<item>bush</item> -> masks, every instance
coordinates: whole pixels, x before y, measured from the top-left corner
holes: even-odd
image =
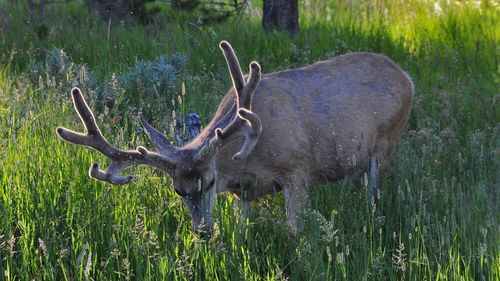
[[[90,71],[86,65],[80,65],[72,62],[66,53],[62,49],[54,48],[44,54],[45,58],[41,61],[34,62],[29,67],[28,72],[28,76],[32,84],[37,87],[51,87],[66,92],[73,87],[79,87],[88,90],[96,89],[96,76]]]
[[[67,94],[72,87],[82,88],[89,99],[90,105],[97,116],[105,112],[119,122],[126,119],[121,117],[137,115],[140,110],[151,120],[155,118],[157,123],[166,128],[176,120],[177,126],[171,131],[175,137],[175,141],[180,145],[190,140],[199,133],[200,123],[198,115],[189,113],[185,118],[176,118],[170,114],[176,110],[175,100],[179,98],[175,94],[175,86],[187,63],[187,57],[181,53],[177,53],[167,56],[161,56],[152,61],[143,60],[139,61],[127,72],[118,76],[114,74],[102,84],[98,84],[95,76],[86,65],[80,65],[72,62],[68,55],[61,49],[54,48],[44,54],[44,59],[32,63],[28,70],[28,77],[34,87],[56,89],[48,92]]]
[[[120,85],[125,89],[127,95],[131,97],[143,96],[147,95],[154,96],[159,96],[167,94],[172,87],[186,65],[187,60],[185,56],[181,54],[175,54],[168,57],[162,56],[154,61],[140,61],[132,68],[130,72],[120,76],[119,81]]]
[[[102,114],[107,115],[106,119],[112,118],[114,123],[120,123],[120,126],[128,130],[130,125],[126,120],[130,120],[130,116],[137,116],[138,112],[143,112],[147,119],[156,124],[160,128],[167,128],[173,123],[176,117],[171,113],[177,110],[175,101],[179,99],[175,94],[177,90],[178,81],[187,63],[186,55],[178,53],[167,56],[161,56],[156,59],[151,61],[145,60],[138,61],[129,71],[118,75],[114,74],[106,81],[98,86],[93,91],[86,91],[93,110],[97,117]],[[189,140],[190,138],[182,135],[182,140]],[[174,128],[172,127],[170,132],[174,134]],[[178,112],[182,115],[184,112]]]

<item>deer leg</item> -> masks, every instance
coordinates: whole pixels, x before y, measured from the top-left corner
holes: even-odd
[[[296,235],[303,231],[304,225],[303,219],[301,213],[307,202],[308,198],[308,194],[307,190],[308,186],[304,178],[297,176],[293,176],[289,181],[283,188],[287,220],[287,223],[291,230],[294,235]]]
[[[240,203],[240,215],[242,219],[242,220],[247,221],[245,220],[249,217],[250,209],[250,202],[245,202],[247,201]]]

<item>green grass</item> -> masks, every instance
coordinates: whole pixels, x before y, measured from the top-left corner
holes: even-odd
[[[416,280],[500,280],[500,130],[498,46],[500,42],[499,5],[492,1],[466,1],[435,4],[428,1],[334,1],[308,1],[301,5],[301,32],[295,39],[282,34],[266,34],[261,29],[258,17],[253,13],[220,25],[198,26],[185,22],[189,15],[166,12],[164,18],[149,26],[109,25],[88,16],[78,2],[70,4],[55,4],[50,8],[49,35],[45,40],[37,38],[21,6],[4,5],[3,11],[10,21],[0,32],[0,280],[70,280],[79,279],[110,280]],[[265,72],[301,66],[345,52],[362,50],[384,53],[399,63],[414,79],[416,91],[411,117],[392,167],[382,186],[376,207],[369,205],[363,192],[346,181],[318,188],[306,213],[306,230],[300,238],[292,238],[285,225],[283,197],[279,194],[265,198],[253,204],[249,221],[243,221],[234,210],[234,197],[219,196],[216,206],[216,235],[209,241],[201,241],[191,232],[190,217],[173,191],[169,177],[147,168],[134,169],[139,179],[132,184],[118,187],[91,180],[86,171],[94,160],[107,161],[97,153],[62,142],[55,135],[55,126],[81,128],[69,98],[69,89],[63,92],[49,86],[34,88],[25,77],[28,65],[42,56],[44,49],[63,48],[76,63],[86,64],[97,73],[101,83],[127,70],[138,60],[181,51],[189,57],[189,63],[184,80],[187,90],[185,111],[198,111],[208,120],[231,83],[217,43],[223,39],[230,40],[244,66],[254,59],[261,63]],[[101,114],[98,118],[109,141],[123,146],[134,147],[146,140],[136,128],[138,121],[126,112],[121,112],[122,123],[114,127],[109,115]]]

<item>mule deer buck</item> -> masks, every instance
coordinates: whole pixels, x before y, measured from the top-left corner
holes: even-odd
[[[230,192],[245,202],[251,201],[267,194],[283,190],[285,198],[287,221],[293,232],[300,232],[302,225],[300,212],[307,200],[311,187],[320,183],[334,182],[345,177],[355,178],[366,173],[369,179],[369,187],[373,197],[379,180],[387,170],[393,156],[410,113],[413,90],[412,80],[393,62],[383,55],[368,53],[349,53],[302,68],[282,71],[261,76],[261,68],[257,62],[251,62],[249,76],[243,75],[237,58],[230,44],[223,40],[220,45],[226,59],[233,85],[220,103],[213,119],[196,138],[181,148],[174,147],[164,135],[154,128],[140,115],[140,120],[157,152],[150,151],[141,146],[134,150],[121,150],[110,145],[102,135],[93,115],[78,88],[71,90],[74,105],[87,131],[84,135],[61,127],[57,127],[57,134],[65,141],[93,148],[113,160],[106,170],[100,170],[97,162],[91,165],[89,172],[91,177],[114,184],[124,184],[130,182],[134,177],[119,175],[123,169],[138,165],[149,165],[163,170],[171,176],[175,192],[179,194],[192,217],[193,227],[196,232],[211,233],[214,223],[212,212],[217,193]]]

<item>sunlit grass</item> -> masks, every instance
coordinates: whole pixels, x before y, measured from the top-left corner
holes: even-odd
[[[55,6],[49,25],[50,36],[43,40],[36,37],[20,7],[4,10],[13,14],[8,29],[2,29],[0,68],[0,280],[70,280],[79,279],[112,280],[413,280],[500,280],[500,139],[498,81],[499,5],[493,1],[441,1],[437,4],[430,1],[333,1],[306,1],[301,7],[301,32],[296,38],[262,32],[258,18],[253,15],[219,25],[199,26],[176,20],[172,14],[152,26],[109,25],[88,17],[77,4]],[[118,187],[91,180],[86,174],[92,161],[108,162],[98,153],[61,142],[53,132],[58,125],[79,130],[81,125],[72,107],[68,93],[49,86],[34,88],[25,77],[28,65],[42,56],[44,49],[63,48],[75,62],[89,65],[103,83],[113,74],[126,71],[138,60],[183,51],[190,60],[185,80],[187,91],[185,111],[199,111],[206,122],[231,83],[217,43],[224,38],[232,43],[243,65],[258,59],[265,73],[300,66],[350,51],[371,51],[383,53],[397,61],[413,78],[417,89],[412,114],[397,155],[381,189],[376,206],[369,205],[364,191],[346,182],[320,187],[313,194],[310,207],[306,212],[306,229],[301,237],[293,239],[285,225],[284,205],[282,195],[270,196],[253,204],[249,221],[243,221],[235,210],[236,200],[230,196],[219,196],[216,206],[216,236],[209,241],[202,241],[191,232],[190,217],[173,191],[169,177],[147,168],[133,169],[140,178],[132,184]],[[147,141],[136,127],[135,117],[122,112],[124,126],[111,124],[104,113],[98,117],[108,140],[121,146],[134,147]]]

